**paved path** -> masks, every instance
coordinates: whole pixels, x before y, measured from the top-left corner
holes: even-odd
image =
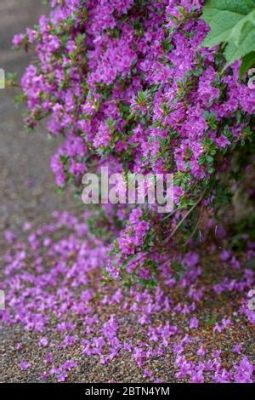
[[[24,129],[22,115],[25,110],[24,106],[15,104],[15,97],[19,91],[12,89],[0,90],[0,193],[1,197],[0,208],[0,230],[14,224],[17,227],[26,220],[40,215],[43,219],[52,210],[66,206],[70,199],[57,193],[49,161],[58,143],[48,136],[43,126],[34,133],[29,133]],[[13,35],[24,31],[26,27],[37,23],[38,16],[47,11],[40,0],[0,0],[0,68],[4,68],[5,71],[14,72],[21,76],[29,61],[28,56],[22,51],[15,51],[11,49],[11,42]]]

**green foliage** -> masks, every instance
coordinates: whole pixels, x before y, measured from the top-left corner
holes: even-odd
[[[243,74],[255,63],[255,0],[208,0],[205,5],[202,17],[209,25],[211,30],[205,39],[203,45],[210,48],[222,44],[225,46],[224,50],[224,54],[227,62],[226,67],[230,65],[236,60],[243,59],[242,67],[240,72]]]
[[[248,54],[244,57],[243,56],[242,64],[240,68],[240,76],[243,76],[245,73],[247,71],[254,65],[255,61],[255,51],[252,52]]]

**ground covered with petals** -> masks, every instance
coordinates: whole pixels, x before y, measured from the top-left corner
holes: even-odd
[[[90,234],[86,224],[88,214],[77,217],[66,212],[55,212],[50,222],[36,228],[27,223],[23,228],[24,233],[16,235],[8,230],[5,234],[9,246],[4,258],[5,265],[3,282],[0,287],[6,291],[7,309],[1,313],[1,326],[11,325],[15,341],[11,337],[13,347],[7,350],[6,369],[11,354],[12,367],[20,381],[58,381],[149,382],[167,382],[178,381],[201,382],[254,382],[254,331],[255,313],[248,308],[249,291],[254,285],[254,267],[255,245],[250,243],[246,256],[224,249],[226,242],[212,244],[205,255],[203,249],[195,249],[184,256],[178,263],[164,262],[160,267],[161,282],[155,289],[144,288],[140,285],[127,288],[120,282],[111,280],[104,271],[108,261],[108,245]]]

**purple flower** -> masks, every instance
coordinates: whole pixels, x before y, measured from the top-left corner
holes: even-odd
[[[197,329],[199,325],[199,321],[196,317],[192,317],[190,321],[190,325],[189,325],[191,329]]]
[[[31,366],[30,362],[29,362],[25,360],[21,362],[20,365],[20,369],[23,371],[25,371],[31,368]]]
[[[48,338],[44,337],[42,338],[41,338],[39,342],[40,346],[45,347],[49,346],[48,345]]]

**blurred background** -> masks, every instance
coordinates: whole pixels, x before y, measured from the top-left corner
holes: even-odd
[[[26,220],[44,219],[52,211],[56,209],[67,208],[73,198],[66,193],[62,194],[57,193],[53,175],[50,170],[50,158],[58,144],[58,140],[50,138],[43,126],[31,133],[24,128],[23,117],[25,110],[25,105],[15,103],[15,99],[21,90],[12,88],[10,89],[0,90],[0,108],[1,112],[0,133],[0,191],[1,195],[0,210],[0,228],[1,232],[10,227],[19,228]],[[0,68],[4,69],[6,73],[18,73],[18,81],[34,55],[12,49],[12,39],[15,34],[24,32],[26,27],[30,27],[37,23],[39,16],[48,12],[47,7],[42,4],[42,0],[0,0]],[[1,245],[3,246],[2,236]]]

